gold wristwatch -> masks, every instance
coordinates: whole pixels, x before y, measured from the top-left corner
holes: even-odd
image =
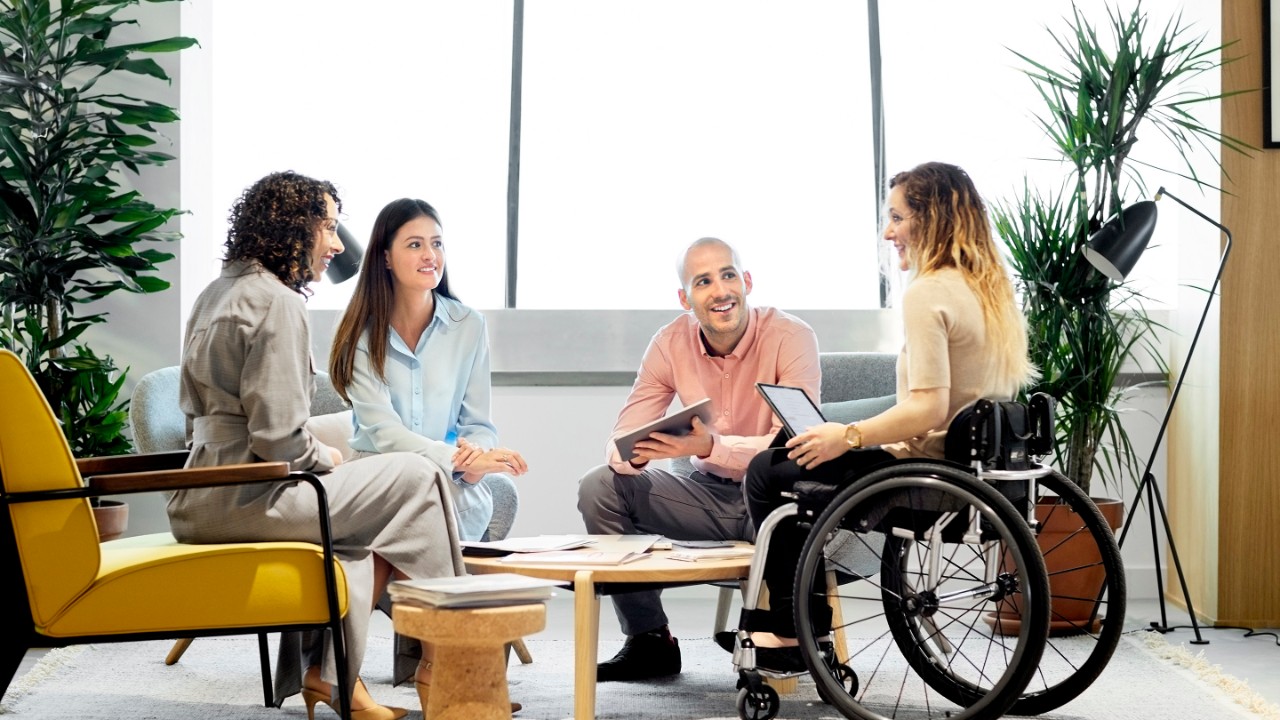
[[[862,447],[863,442],[862,433],[855,423],[849,423],[846,427],[844,438],[850,449],[858,449]]]

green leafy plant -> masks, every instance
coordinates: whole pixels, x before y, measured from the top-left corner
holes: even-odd
[[[124,453],[131,448],[124,433],[128,400],[118,398],[123,381],[110,357],[100,357],[80,341],[87,328],[106,319],[102,313],[84,312],[83,306],[119,290],[149,294],[169,287],[167,282],[155,275],[156,265],[174,256],[139,244],[178,239],[179,234],[160,230],[180,211],[156,207],[127,186],[125,175],[173,158],[155,149],[160,136],[156,128],[179,119],[173,107],[101,88],[128,74],[169,82],[160,64],[144,55],[177,51],[195,44],[193,39],[180,37],[130,44],[111,44],[113,30],[137,22],[119,18],[120,10],[139,4],[139,0],[86,1],[0,0],[0,211],[0,343],[21,355],[60,419],[77,455]]]
[[[1062,186],[1046,193],[1025,186],[1021,195],[994,206],[995,228],[1007,247],[1028,322],[1031,356],[1042,372],[1042,381],[1030,391],[1047,391],[1059,400],[1055,459],[1063,473],[1088,492],[1095,469],[1107,484],[1123,473],[1138,481],[1142,463],[1121,420],[1121,402],[1128,391],[1116,382],[1132,362],[1163,374],[1168,372],[1152,336],[1160,326],[1145,313],[1144,298],[1128,282],[1114,283],[1091,267],[1081,252],[1089,237],[1124,207],[1129,193],[1147,194],[1140,168],[1185,177],[1201,187],[1218,189],[1198,176],[1192,160],[1200,150],[1227,149],[1245,153],[1252,147],[1204,126],[1192,113],[1195,108],[1228,95],[1189,90],[1187,82],[1222,67],[1224,46],[1206,47],[1203,36],[1193,37],[1179,15],[1154,32],[1139,2],[1129,14],[1109,7],[1105,36],[1075,6],[1063,33],[1048,32],[1062,56],[1062,70],[1015,51],[1045,104],[1037,118],[1067,171]],[[1177,170],[1161,168],[1137,158],[1140,134],[1172,145],[1181,160]]]

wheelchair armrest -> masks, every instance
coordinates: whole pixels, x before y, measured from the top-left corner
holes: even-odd
[[[793,490],[797,496],[798,501],[807,505],[817,505],[824,507],[832,502],[843,488],[839,485],[810,480],[800,480],[794,483]]]
[[[82,476],[96,475],[94,476],[157,470],[170,470],[183,468],[189,455],[187,450],[151,453],[77,458],[76,463]]]

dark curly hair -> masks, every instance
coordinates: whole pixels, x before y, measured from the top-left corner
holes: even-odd
[[[340,212],[341,202],[333,183],[286,171],[266,176],[244,191],[230,210],[226,260],[257,260],[287,286],[300,294],[307,294],[306,287],[315,278],[311,268],[310,256],[314,246],[317,228],[327,219],[325,195],[331,196]]]

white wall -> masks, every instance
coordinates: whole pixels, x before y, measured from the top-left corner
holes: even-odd
[[[615,419],[629,391],[630,387],[495,387],[493,399],[494,421],[499,427],[503,444],[521,452],[529,464],[529,473],[516,479],[521,498],[521,506],[512,533],[524,535],[585,532],[582,520],[576,509],[578,480],[590,469],[604,462],[606,444]]]

